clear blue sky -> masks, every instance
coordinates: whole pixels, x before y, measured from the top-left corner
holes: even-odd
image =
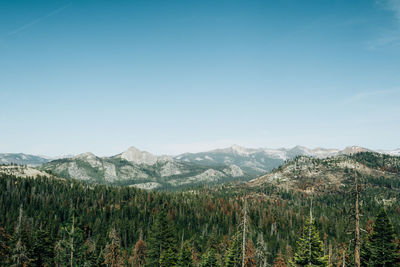
[[[0,152],[19,152],[50,155],[70,154],[91,151],[99,155],[110,155],[118,153],[133,145],[157,154],[196,151],[236,144],[252,147],[290,147],[298,144],[310,147],[342,147],[356,145],[372,148],[393,149],[400,146],[400,0],[316,1],[251,1],[247,0],[155,1],[101,1],[71,0],[34,1],[2,0],[0,6]]]

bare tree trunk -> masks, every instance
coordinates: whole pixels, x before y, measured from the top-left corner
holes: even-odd
[[[309,266],[311,266],[312,265],[311,260],[312,254],[311,237],[311,231],[313,219],[312,214],[312,210],[313,198],[311,198],[310,215],[310,219],[309,236],[308,235],[309,243],[309,257],[310,261],[309,262]]]
[[[73,263],[74,251],[74,213],[72,219],[71,235],[70,248],[71,246],[70,259],[70,266],[73,267]]]
[[[355,169],[355,187],[356,191],[355,202],[355,265],[356,267],[360,267],[360,231],[359,212],[359,190],[358,179],[357,174]]]
[[[345,267],[346,266],[345,261],[346,263],[345,250],[343,246],[342,260],[342,267]]]
[[[246,238],[246,234],[247,212],[247,200],[245,197],[244,209],[243,230],[243,234],[242,251],[242,267],[246,266],[245,265],[245,256]]]
[[[21,203],[19,211],[18,223],[15,231],[17,235],[18,236],[20,232],[22,222],[23,212],[23,208]]]

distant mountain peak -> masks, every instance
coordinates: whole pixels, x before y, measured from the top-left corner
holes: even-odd
[[[134,152],[143,152],[134,146],[130,146],[125,152],[131,151]]]
[[[299,149],[304,150],[308,150],[308,148],[304,147],[306,146],[297,145],[291,149]]]
[[[367,152],[371,150],[358,146],[354,145],[353,146],[349,146],[344,149],[341,152],[340,150],[340,154],[354,154],[362,152]]]
[[[97,156],[90,152],[84,152],[86,153],[82,153],[77,155],[73,157],[74,159],[85,158],[94,158]]]
[[[249,154],[249,153],[251,149],[246,148],[238,145],[237,144],[233,144],[230,148],[232,151],[238,154]]]
[[[236,144],[234,144],[230,147],[233,149],[243,149],[245,148],[241,146]]]
[[[51,160],[49,159],[44,157],[32,155],[21,153],[0,153],[0,164],[11,164],[11,163],[24,165],[37,166],[49,161]]]
[[[130,162],[132,162],[136,164],[141,164],[152,165],[156,163],[158,158],[158,157],[146,151],[142,151],[133,146],[131,146],[125,151],[120,155],[120,157]]]

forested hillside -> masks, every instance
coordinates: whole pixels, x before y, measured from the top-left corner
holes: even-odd
[[[307,262],[307,241],[314,242],[317,249],[316,260],[320,261],[320,267],[329,264],[342,266],[343,258],[349,265],[353,260],[354,201],[353,186],[353,175],[351,171],[347,175],[347,186],[331,191],[302,191],[267,183],[255,187],[228,185],[216,188],[199,188],[188,191],[171,193],[146,191],[129,187],[117,187],[87,184],[74,180],[64,180],[42,177],[32,178],[17,178],[12,175],[0,174],[0,244],[1,264],[7,266],[14,264],[18,266],[204,266],[242,266],[242,239],[246,237],[245,266],[268,266],[274,264],[289,264],[292,260],[299,266],[307,265],[300,262]],[[380,242],[379,229],[388,229],[388,250],[397,251],[400,226],[399,176],[377,177],[364,177],[360,171],[361,191],[361,220],[363,247],[363,262],[373,264],[377,257],[376,244]],[[360,160],[372,165],[366,153]],[[307,239],[306,231],[313,232],[312,240]],[[246,220],[246,234],[243,236],[243,224]],[[379,212],[382,207],[386,208],[388,220],[384,212]],[[308,221],[312,210],[312,222]],[[374,168],[381,168],[378,163]],[[377,219],[379,224],[373,224]],[[393,225],[391,229],[389,219]]]

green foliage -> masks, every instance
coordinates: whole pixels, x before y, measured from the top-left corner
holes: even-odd
[[[49,230],[39,229],[35,234],[33,245],[33,264],[36,266],[51,266],[54,258],[54,240],[50,234]]]
[[[11,262],[12,262],[11,266],[17,266],[17,267],[21,266],[25,266],[30,264],[31,260],[29,257],[29,253],[27,248],[23,242],[22,243],[21,239],[18,239],[11,253]]]
[[[395,243],[395,235],[392,223],[391,223],[389,218],[385,209],[382,208],[376,218],[375,225],[374,223],[373,231],[368,240],[367,246],[368,258],[368,263],[363,265],[381,267],[398,266],[399,264],[400,257],[397,246]]]
[[[172,248],[170,247],[167,249],[162,250],[162,252],[159,261],[159,266],[162,267],[172,267],[176,266],[177,261],[176,259],[176,255]]]
[[[8,262],[8,258],[7,258],[10,253],[10,249],[9,245],[10,239],[10,235],[6,232],[4,228],[0,226],[0,266],[6,266],[6,265]]]
[[[177,265],[181,267],[193,267],[192,253],[191,249],[190,244],[189,242],[185,242],[182,247],[178,256],[178,258]]]
[[[209,254],[210,249],[214,250],[219,264],[234,266],[241,266],[241,237],[234,246],[235,234],[231,234],[241,221],[244,196],[248,199],[248,212],[249,222],[248,240],[256,244],[256,248],[250,257],[256,260],[257,265],[272,264],[280,250],[286,263],[293,258],[299,229],[304,225],[308,212],[309,196],[297,190],[289,190],[268,184],[252,188],[241,185],[202,188],[181,192],[150,192],[129,187],[122,187],[88,184],[73,180],[51,179],[42,177],[21,179],[13,176],[0,174],[0,225],[4,226],[4,233],[12,237],[0,243],[6,245],[5,266],[10,266],[13,259],[22,259],[27,263],[33,265],[39,251],[47,251],[44,255],[53,248],[54,257],[44,256],[51,261],[50,266],[58,266],[69,265],[71,236],[72,211],[75,215],[75,224],[76,232],[74,262],[79,266],[101,266],[106,260],[107,251],[106,246],[110,244],[109,229],[117,228],[120,241],[120,254],[124,263],[129,261],[133,262],[134,246],[140,239],[154,251],[155,243],[161,244],[159,236],[172,236],[171,241],[164,242],[167,251],[159,249],[154,266],[159,266],[161,255],[164,251],[164,262],[169,259],[168,252],[170,244],[176,258],[180,258],[182,251],[177,252],[176,237],[184,243],[189,242],[194,265],[200,264]],[[340,171],[345,178],[343,184],[333,189],[322,183],[323,189],[314,193],[314,222],[316,229],[325,234],[324,239],[325,246],[332,244],[332,257],[334,266],[338,263],[339,244],[350,243],[348,232],[353,229],[348,217],[353,216],[352,209],[353,198],[349,190],[352,180],[352,170],[345,172],[326,163],[330,171],[328,175],[335,175]],[[377,177],[372,171],[371,175],[360,177],[363,187],[361,198],[362,206],[361,226],[366,225],[367,221],[377,214],[381,205],[380,198],[385,201],[389,215],[394,226],[395,235],[399,236],[400,226],[400,203],[398,195],[400,182],[396,173],[379,172]],[[306,159],[318,165],[329,161],[314,159]],[[23,206],[23,216],[19,224],[19,207]],[[47,232],[52,241],[45,240],[42,230]],[[164,228],[155,224],[170,226],[170,230],[154,230]],[[161,223],[161,216],[167,223]],[[342,156],[351,161],[352,157]],[[21,240],[17,250],[17,240]],[[41,243],[48,244],[41,248]]]
[[[29,226],[23,214],[23,208],[21,204],[19,207],[19,213],[17,222],[14,233],[11,240],[12,246],[10,253],[10,257],[9,261],[11,264],[11,266],[28,266],[32,261],[32,250],[31,239],[29,235]]]
[[[56,242],[54,249],[55,263],[60,266],[71,265],[84,265],[85,259],[85,250],[83,232],[80,228],[75,225],[75,220],[73,215],[72,217],[72,221],[68,223],[61,227],[60,233],[62,238]]]
[[[392,156],[386,154],[382,154],[374,152],[363,152],[361,153],[357,153],[352,155],[351,157],[355,159],[357,161],[371,168],[382,170],[394,173],[400,173],[400,157]]]
[[[294,256],[294,264],[301,266],[328,266],[328,260],[327,256],[324,256],[323,245],[322,241],[320,240],[319,233],[314,224],[314,222],[309,219],[304,227],[302,235],[297,243],[297,251]]]
[[[236,267],[241,266],[242,262],[242,255],[241,238],[240,231],[238,231],[234,236],[226,256],[225,265],[227,267]]]
[[[151,230],[148,243],[147,264],[149,266],[161,266],[162,261],[164,264],[172,259],[171,254],[176,254],[176,242],[175,231],[173,222],[169,219],[168,214],[166,208],[163,208],[158,214],[154,223]],[[164,251],[164,258],[161,262],[161,257]]]
[[[203,255],[202,260],[199,266],[200,267],[218,267],[219,265],[216,256],[215,250],[211,248],[212,249],[208,249],[206,253]]]

